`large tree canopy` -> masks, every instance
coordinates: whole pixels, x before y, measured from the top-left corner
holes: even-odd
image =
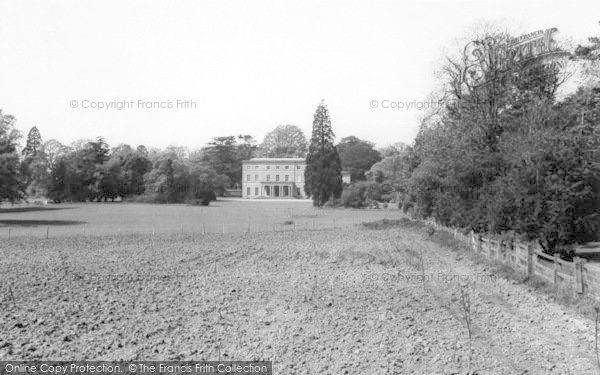
[[[201,159],[205,162],[219,175],[223,175],[228,177],[230,182],[228,187],[240,187],[242,180],[242,161],[250,159],[255,155],[257,148],[256,143],[253,137],[249,135],[240,135],[236,136],[229,136],[215,137],[206,148],[202,149],[202,154]]]
[[[305,157],[307,150],[307,140],[302,130],[297,126],[287,124],[289,125],[280,125],[266,135],[260,147],[260,155],[264,157],[280,158],[287,157]]]
[[[376,163],[381,160],[381,156],[379,152],[374,149],[374,144],[370,142],[362,140],[353,136],[343,138],[336,146],[342,163],[342,169],[350,172],[351,174],[352,181],[366,180],[365,172],[366,172]]]
[[[5,200],[12,202],[19,201],[23,196],[23,183],[21,179],[19,157],[17,149],[17,142],[20,137],[19,132],[14,128],[15,118],[11,115],[4,115],[0,109],[0,201]]]

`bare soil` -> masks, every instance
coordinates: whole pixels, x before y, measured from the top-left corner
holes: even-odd
[[[487,269],[431,241],[423,230],[402,228],[375,230],[357,227],[348,229],[244,234],[172,235],[103,237],[71,237],[59,239],[18,239],[0,242],[0,360],[37,359],[67,360],[86,359],[109,360],[271,360],[276,374],[464,374],[468,371],[469,345],[464,309],[461,303],[461,289],[470,296],[473,339],[471,369],[481,374],[596,374],[593,322],[521,285],[489,274]],[[424,271],[420,269],[419,254],[423,256]]]

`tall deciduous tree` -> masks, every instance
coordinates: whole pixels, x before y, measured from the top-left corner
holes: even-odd
[[[236,156],[237,141],[235,136],[223,136],[213,138],[213,141],[209,143],[209,147],[206,148],[204,154],[212,169],[218,174],[224,174],[230,177],[233,182],[241,182],[241,167],[238,173],[236,166],[237,154]]]
[[[230,187],[240,186],[242,177],[242,161],[253,157],[257,148],[255,141],[251,135],[239,135],[237,136],[229,136],[215,137],[209,145],[201,150],[201,158],[219,175],[225,175],[229,177],[230,181]]]
[[[152,170],[152,164],[150,161],[145,155],[139,146],[137,151],[126,156],[122,163],[121,182],[121,195],[138,195],[143,194],[145,189],[144,180],[144,175]]]
[[[15,118],[11,115],[4,115],[0,110],[0,201],[5,200],[12,202],[19,201],[23,196],[23,186],[20,174],[19,161],[19,156],[17,150],[17,141],[20,136],[19,132],[14,127]]]
[[[237,162],[240,167],[243,160],[248,160],[254,157],[258,147],[254,138],[250,135],[239,135],[238,138],[239,143],[237,147]]]
[[[266,157],[280,158],[289,157],[305,157],[307,150],[307,141],[303,131],[297,126],[288,124],[286,125],[279,125],[272,131],[267,133],[260,147],[260,152],[261,156]]]
[[[341,161],[334,143],[334,135],[328,110],[323,99],[319,105],[314,116],[312,135],[306,162],[307,164],[305,172],[305,192],[312,197],[314,205],[320,207],[332,198],[339,198],[342,192]]]
[[[51,139],[44,143],[43,147],[50,169],[53,169],[56,161],[62,156],[64,156],[72,150],[69,147],[62,144],[55,139]]]
[[[362,140],[353,136],[342,138],[336,147],[338,151],[341,161],[343,170],[349,171],[351,174],[352,181],[366,180],[365,172],[366,172],[376,163],[382,159],[380,153],[374,149],[374,144],[370,142]]]

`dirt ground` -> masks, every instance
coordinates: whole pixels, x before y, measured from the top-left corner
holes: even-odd
[[[428,240],[424,231],[404,228],[373,230],[357,227],[348,229],[270,233],[136,236],[16,240],[0,242],[0,360],[37,359],[67,360],[84,359],[111,360],[272,360],[275,374],[438,374],[467,373],[469,358],[469,340],[461,294],[470,299],[472,326],[472,369],[482,374],[595,374],[594,323],[519,284],[490,275],[486,268]],[[424,271],[420,270],[417,254],[423,254]]]

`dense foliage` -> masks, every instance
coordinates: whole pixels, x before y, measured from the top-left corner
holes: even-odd
[[[25,197],[46,197],[55,202],[112,201],[116,199],[128,199],[144,202],[175,203],[185,202],[207,205],[219,195],[224,196],[226,189],[240,185],[232,182],[229,174],[238,179],[241,172],[241,160],[252,157],[255,149],[250,136],[230,137],[220,137],[203,149],[189,154],[185,148],[171,146],[164,150],[149,150],[140,145],[135,149],[125,144],[112,148],[100,137],[95,140],[80,140],[67,147],[54,139],[44,143],[38,129],[34,126],[29,132],[25,146],[19,155],[17,148],[18,133],[13,126],[14,120],[13,116],[2,116],[0,131],[0,200],[18,201]]]
[[[376,182],[368,181],[360,181],[347,186],[343,191],[341,196],[342,204],[346,207],[361,208],[377,206],[377,202],[383,200],[383,196],[384,192],[381,184]]]
[[[408,171],[406,209],[421,217],[432,217],[445,225],[465,227],[495,233],[513,230],[538,240],[547,253],[560,251],[569,245],[597,239],[600,227],[600,87],[582,88],[561,101],[557,100],[556,93],[562,82],[560,66],[543,62],[515,64],[507,70],[501,61],[490,59],[479,68],[483,84],[473,85],[461,73],[465,68],[463,62],[449,59],[444,85],[447,89],[445,109],[435,120],[423,122],[414,144],[400,171]],[[483,47],[483,56],[494,56],[492,44]],[[502,41],[503,36],[494,35],[490,40]]]
[[[17,151],[17,142],[20,134],[14,127],[15,118],[11,115],[5,115],[0,110],[0,201],[5,200],[12,202],[20,200],[24,194],[23,187],[22,176],[20,172],[19,155]]]
[[[381,155],[378,151],[374,149],[374,144],[368,141],[362,140],[353,136],[341,138],[341,141],[336,145],[340,158],[343,170],[350,172],[352,182],[353,181],[366,180],[366,176],[365,174],[373,165],[381,160]]]

